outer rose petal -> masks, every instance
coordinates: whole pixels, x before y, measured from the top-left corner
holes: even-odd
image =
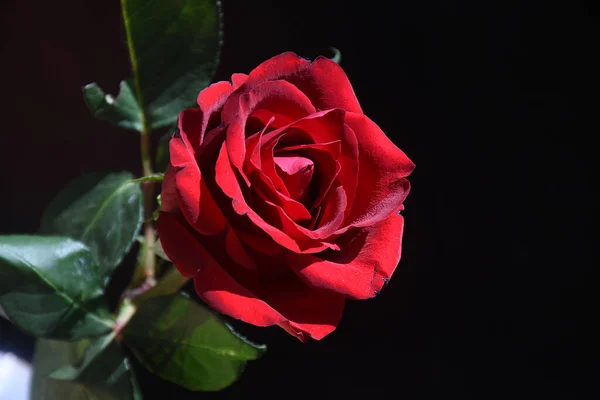
[[[201,91],[196,99],[199,106],[202,117],[201,123],[197,125],[198,133],[198,139],[197,141],[190,139],[195,148],[201,144],[205,135],[210,120],[213,115],[221,110],[221,109],[231,93],[245,82],[248,76],[244,74],[233,74],[231,78],[232,82],[222,81],[214,83]]]
[[[415,165],[400,149],[395,146],[376,124],[367,117],[363,115],[352,113],[346,113],[346,124],[355,132],[358,143],[359,152],[358,191],[354,200],[353,207],[346,221],[347,226],[337,233],[342,233],[353,227],[359,227],[370,226],[386,218],[399,208],[408,194],[410,189],[409,181],[405,179],[414,169]]]
[[[200,256],[197,249],[194,245],[195,239],[187,226],[174,214],[161,211],[156,222],[156,227],[163,249],[175,266],[184,276],[192,278],[197,274],[204,261]],[[185,242],[185,246],[180,245]]]
[[[226,224],[226,220],[207,187],[203,179],[199,168],[196,162],[193,151],[183,132],[179,136],[172,138],[170,142],[171,165],[176,168],[175,177],[175,189],[179,205],[183,214],[190,224],[201,233],[209,235],[217,234],[223,230]],[[170,178],[170,174],[168,184],[172,184]],[[172,207],[171,203],[167,203],[169,207]],[[167,198],[168,202],[172,199]]]
[[[194,278],[194,283],[197,291],[201,298],[218,311],[258,326],[266,326],[283,323],[285,319],[268,305],[238,283],[222,268],[189,230],[172,214],[161,212],[157,222],[157,227],[163,248],[178,270],[185,276]]]
[[[318,109],[323,109],[339,108],[348,111],[362,114],[362,111],[353,89],[344,71],[338,64],[327,58],[320,56],[311,63],[306,75],[300,79],[291,81],[295,84],[311,98]]]
[[[199,147],[203,139],[205,129],[208,122],[207,114],[203,113],[200,109],[190,108],[179,113],[178,120],[179,133],[184,135],[194,151]]]
[[[200,297],[215,310],[254,325],[260,326],[279,325],[304,342],[310,337],[320,339],[335,329],[343,311],[344,297],[336,294],[315,291],[301,284],[292,285],[289,290],[269,291],[268,300],[262,300],[238,282],[219,265],[215,259],[199,241],[197,237],[172,214],[161,212],[157,224],[164,250],[184,276],[193,277],[195,289]],[[273,301],[273,306],[269,305]]]
[[[292,52],[287,52],[271,58],[258,66],[249,74],[248,79],[231,97],[235,98],[251,90],[256,86],[264,82],[276,80],[285,80],[295,85],[310,98],[311,102],[319,110],[338,108],[357,113],[363,113],[349,81],[342,68],[334,62],[324,57],[319,57],[312,63]],[[225,108],[229,108],[229,103]]]
[[[362,228],[356,233],[348,232],[352,237],[349,242],[340,245],[342,251],[336,252],[330,252],[326,255],[310,255],[288,254],[287,261],[292,269],[303,279],[313,286],[331,290],[349,297],[357,299],[364,299],[373,297],[378,294],[386,282],[392,275],[400,259],[404,220],[402,216],[394,214],[383,221],[373,226]]]
[[[340,294],[327,291],[316,290],[305,285],[295,277],[299,284],[286,284],[280,285],[276,282],[275,287],[264,290],[263,298],[284,316],[289,320],[287,324],[278,324],[290,333],[298,337],[301,341],[305,341],[310,337],[318,340],[335,330],[341,318],[345,303],[345,296]]]
[[[179,213],[179,205],[177,197],[176,180],[175,180],[177,169],[178,168],[174,167],[169,163],[165,172],[162,184],[161,193],[161,207],[163,211],[175,213]]]
[[[194,287],[199,296],[215,310],[254,325],[260,326],[279,325],[304,343],[310,338],[319,340],[334,330],[340,321],[344,306],[345,297],[334,293],[318,292],[307,287],[298,292],[293,293],[283,290],[269,292],[269,297],[264,300],[259,299],[255,294],[241,285],[212,259],[204,265],[194,279]]]

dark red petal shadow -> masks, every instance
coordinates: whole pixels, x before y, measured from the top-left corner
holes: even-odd
[[[207,235],[216,234],[222,231],[226,223],[226,219],[208,189],[203,179],[199,168],[194,157],[194,153],[191,145],[187,139],[185,133],[181,132],[179,136],[171,139],[170,144],[170,149],[171,165],[176,170],[174,174],[175,178],[175,186],[176,196],[182,213],[190,224],[199,232]],[[172,208],[169,202],[171,198],[167,197],[167,206]],[[167,183],[171,184],[171,179],[169,174],[169,180]]]

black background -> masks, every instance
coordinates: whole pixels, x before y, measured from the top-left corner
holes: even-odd
[[[289,49],[309,58],[328,53],[329,44],[342,50],[342,62],[364,110],[417,165],[405,210],[406,222],[403,259],[389,285],[377,299],[349,303],[339,328],[322,341],[302,344],[279,328],[259,328],[236,324],[249,338],[269,345],[266,356],[249,364],[240,382],[219,393],[193,394],[139,371],[146,398],[202,398],[380,398],[387,395],[405,399],[595,398],[592,391],[600,365],[586,339],[599,313],[589,311],[596,288],[591,279],[592,203],[591,168],[598,149],[592,145],[598,124],[588,126],[587,115],[598,112],[596,91],[591,86],[599,68],[592,61],[598,49],[596,12],[583,2],[483,1],[358,2],[338,1],[224,1],[225,45],[216,80],[228,79],[232,72],[248,72],[265,59]],[[0,176],[2,180],[0,233],[35,232],[44,206],[69,180],[83,172],[98,169],[126,169],[140,173],[137,135],[92,119],[82,101],[80,87],[94,80],[110,93],[117,93],[118,82],[129,74],[118,1],[65,0],[57,2],[4,0],[0,6],[2,17]],[[33,342],[0,320],[0,346],[29,358]]]

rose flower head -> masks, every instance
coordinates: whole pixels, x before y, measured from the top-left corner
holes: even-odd
[[[303,341],[322,338],[333,331],[339,323],[346,299],[366,299],[376,296],[391,276],[400,260],[403,219],[399,214],[410,187],[407,177],[415,167],[410,159],[390,141],[380,128],[363,113],[349,80],[340,66],[322,56],[312,62],[288,52],[267,60],[248,74],[234,74],[229,82],[216,82],[200,92],[197,101],[199,107],[185,110],[179,115],[179,132],[170,139],[170,163],[165,174],[161,193],[162,209],[156,224],[164,251],[183,275],[193,278],[195,289],[201,299],[219,312],[258,326],[278,325]]]

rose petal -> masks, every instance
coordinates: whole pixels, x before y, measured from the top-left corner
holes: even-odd
[[[319,111],[295,120],[291,123],[287,125],[267,133],[264,138],[265,145],[279,138],[285,134],[289,135],[290,140],[282,140],[279,148],[284,149],[288,146],[302,144],[311,144],[305,140],[301,143],[297,143],[299,137],[307,137],[315,144],[332,142],[337,140],[341,140],[344,136],[345,122],[345,111],[337,109],[331,109],[329,110]]]
[[[179,203],[177,198],[176,181],[175,177],[176,177],[177,168],[173,166],[169,163],[165,172],[161,188],[161,207],[163,211],[175,213],[180,212],[179,207]]]
[[[225,142],[221,147],[219,155],[216,162],[215,177],[216,184],[220,187],[224,194],[231,199],[231,205],[234,211],[240,215],[246,215],[254,224],[272,238],[277,243],[290,250],[298,253],[311,252],[318,252],[328,248],[332,248],[332,244],[324,243],[306,238],[299,243],[281,230],[268,223],[252,208],[247,203],[242,193],[238,179],[229,158]]]
[[[227,231],[226,238],[226,250],[228,255],[237,263],[249,269],[254,270],[257,268],[256,264],[249,255],[234,229],[230,226]]]
[[[296,156],[279,156],[275,158],[275,162],[279,175],[284,182],[292,198],[301,202],[305,201],[309,193],[309,186],[313,176],[314,168],[314,162],[306,157]]]
[[[340,241],[344,241],[339,252],[328,251],[319,255],[306,255],[288,254],[287,261],[292,269],[303,279],[312,285],[333,291],[355,299],[364,299],[373,297],[378,294],[392,275],[400,259],[403,230],[403,217],[395,214],[373,226],[357,229],[346,234]]]
[[[201,109],[189,108],[179,113],[178,120],[178,124],[179,132],[185,136],[187,141],[191,146],[194,151],[200,146],[203,138],[205,126],[208,122],[203,120],[205,119],[205,115]]]
[[[308,96],[314,106],[320,110],[339,108],[358,113],[362,113],[361,109],[352,87],[344,71],[338,64],[324,57],[319,57],[311,63],[292,52],[285,52],[264,62],[251,71],[246,82],[234,93],[232,97],[240,96],[264,82],[276,80],[285,80],[292,83]]]
[[[312,209],[318,207],[333,181],[342,169],[335,160],[344,160],[347,164],[347,171],[340,181],[347,191],[352,189],[350,200],[352,200],[356,186],[357,156],[356,141],[351,130],[345,126],[343,121],[345,113],[341,110],[328,110],[318,112],[260,136],[262,146],[260,158],[256,155],[258,135],[248,139],[249,146],[255,146],[250,161],[259,172],[269,178],[262,178],[267,184],[270,191],[265,194],[265,199],[283,207],[282,201],[287,201],[289,193],[287,189],[283,190],[276,190],[278,186],[277,181],[283,182],[274,168],[274,146],[278,146],[280,156],[286,150],[301,149],[312,154],[306,158],[314,158],[317,174],[321,179],[320,185],[311,204]],[[310,144],[293,146],[289,143],[297,143],[302,138],[308,138]],[[290,217],[295,220],[304,219],[298,214],[289,213]],[[340,139],[347,140],[344,144]],[[327,152],[332,156],[327,156]]]
[[[249,171],[253,167],[261,172],[267,179],[264,180],[271,182],[275,190],[288,197],[291,196],[283,181],[276,171],[274,157],[274,147],[278,141],[276,140],[264,146],[262,137],[265,132],[261,132],[261,135],[254,135],[247,140],[248,152],[252,155],[247,159]]]
[[[274,155],[274,148],[278,145],[279,139],[278,138],[263,146],[260,153],[260,158],[261,164],[260,168],[263,173],[272,181],[274,186],[278,191],[286,196],[291,198],[290,193],[283,180],[280,176],[277,170]]]
[[[341,142],[341,153],[338,161],[341,167],[340,171],[337,178],[347,194],[347,207],[345,211],[344,220],[348,217],[352,208],[358,187],[359,155],[358,143],[354,131],[346,125],[344,125],[344,130]]]
[[[218,109],[223,105],[228,96],[232,91],[232,83],[225,81],[219,81],[208,86],[199,93],[197,99],[197,103],[203,112],[207,112]]]
[[[279,325],[303,341],[310,337],[320,339],[335,329],[341,317],[344,305],[344,297],[337,294],[313,290],[300,282],[297,278],[280,281],[277,287],[264,286],[260,291],[267,293],[264,301],[248,288],[241,284],[218,263],[216,258],[203,246],[199,239],[172,214],[161,212],[157,224],[164,250],[179,271],[185,276],[194,278],[194,287],[199,296],[212,308],[219,312],[258,326]]]
[[[305,343],[309,337],[319,340],[335,330],[341,319],[345,303],[345,296],[328,291],[317,290],[307,286],[296,277],[292,279],[279,279],[273,283],[273,286],[263,285],[261,289],[261,297],[287,319],[287,323],[278,324]]]
[[[314,241],[321,241],[332,249],[339,249],[336,244],[328,240],[332,235],[341,225],[344,219],[344,213],[346,206],[346,194],[342,187],[339,185],[330,190],[327,195],[319,220],[314,230],[303,227],[290,218],[280,207],[266,200],[263,202],[257,201],[252,205],[266,221],[277,226],[281,226],[282,231],[292,238],[303,248],[309,248]]]
[[[216,82],[201,91],[197,97],[197,102],[199,109],[191,108],[180,113],[178,122],[178,126],[180,130],[185,132],[194,148],[195,149],[203,142],[204,136],[209,129],[209,125],[212,121],[213,125],[217,125],[220,111],[228,97],[235,89],[244,84],[248,76],[244,74],[233,74],[231,79],[232,83],[225,81]]]
[[[156,226],[161,245],[163,249],[176,268],[180,271],[183,276],[193,278],[199,271],[203,261],[195,245],[195,239],[186,226],[185,222],[183,222],[174,214],[161,211],[156,222]]]
[[[241,73],[236,73],[232,74],[231,79],[233,85],[233,89],[236,89],[242,85],[247,81],[248,77],[248,75]]]
[[[356,192],[359,166],[358,165],[358,159],[359,155],[358,144],[354,131],[345,124],[345,111],[338,109],[332,109],[319,112],[290,125],[290,128],[296,128],[311,137],[314,143],[327,143],[337,141],[341,141],[341,152],[337,158],[341,167],[337,177],[347,193],[348,208],[346,211],[346,217],[348,216],[353,203]],[[281,144],[280,147],[285,149],[285,144]]]
[[[322,110],[334,108],[339,108],[344,110],[362,114],[362,111],[350,82],[347,76],[343,70],[338,64],[327,58],[320,56],[312,62],[306,74],[302,74],[300,79],[291,79],[290,81],[300,88],[313,102],[316,108]]]
[[[321,204],[339,173],[341,169],[338,159],[341,152],[341,141],[335,141],[335,142],[312,144],[307,145],[289,146],[283,152],[277,153],[280,155],[288,154],[288,151],[297,154],[304,156],[313,160],[316,166],[313,181],[313,185],[309,209],[312,211]]]
[[[216,311],[257,326],[279,325],[304,343],[310,338],[319,340],[334,330],[340,321],[344,306],[345,298],[339,294],[311,289],[297,280],[278,281],[277,287],[262,287],[260,297],[240,284],[211,258],[194,278],[194,287],[199,296]]]
[[[347,219],[346,227],[337,232],[342,233],[353,227],[370,226],[386,218],[399,208],[408,194],[410,187],[409,181],[405,179],[414,169],[414,164],[402,151],[393,144],[375,123],[365,116],[352,113],[346,113],[346,123],[355,133],[358,142],[359,152],[359,163],[358,184],[360,188],[355,197],[352,209]]]
[[[230,123],[227,129],[227,149],[232,164],[243,174],[242,168],[246,153],[245,143],[246,135],[245,129],[248,118],[256,109],[268,110],[278,114],[283,114],[294,120],[307,116],[315,112],[314,108],[307,97],[293,85],[284,81],[270,81],[254,87],[250,92],[243,95],[236,99],[231,97],[225,105],[222,114],[222,118],[225,124]],[[235,107],[229,105],[235,100]]]
[[[172,214],[161,212],[157,222],[157,227],[163,248],[175,266],[184,276],[194,278],[194,286],[199,296],[213,308],[217,311],[258,326],[267,326],[284,323],[285,319],[271,307],[237,282],[222,268],[194,235]]]
[[[247,231],[236,230],[237,235],[240,240],[251,248],[261,253],[271,256],[278,255],[288,250],[286,249],[274,241],[266,233],[255,226],[250,219],[245,216],[235,221],[236,227],[245,226]]]
[[[284,210],[293,220],[307,220],[311,218],[311,215],[304,205],[296,200],[291,198],[288,195],[287,187],[284,194],[278,191],[273,181],[262,169],[261,155],[262,137],[268,125],[262,131],[247,140],[248,146],[247,150],[250,154],[245,163],[246,168],[244,169],[253,188],[263,199],[273,202],[284,209]]]
[[[187,139],[186,135],[182,132],[178,137],[173,138],[170,142],[171,165],[176,168],[175,177],[175,188],[179,205],[183,214],[188,221],[198,232],[209,235],[216,234],[222,231],[227,221],[207,187],[203,179],[199,168],[194,157],[194,153],[192,148]],[[170,199],[167,196],[167,206],[172,208],[169,202]]]

